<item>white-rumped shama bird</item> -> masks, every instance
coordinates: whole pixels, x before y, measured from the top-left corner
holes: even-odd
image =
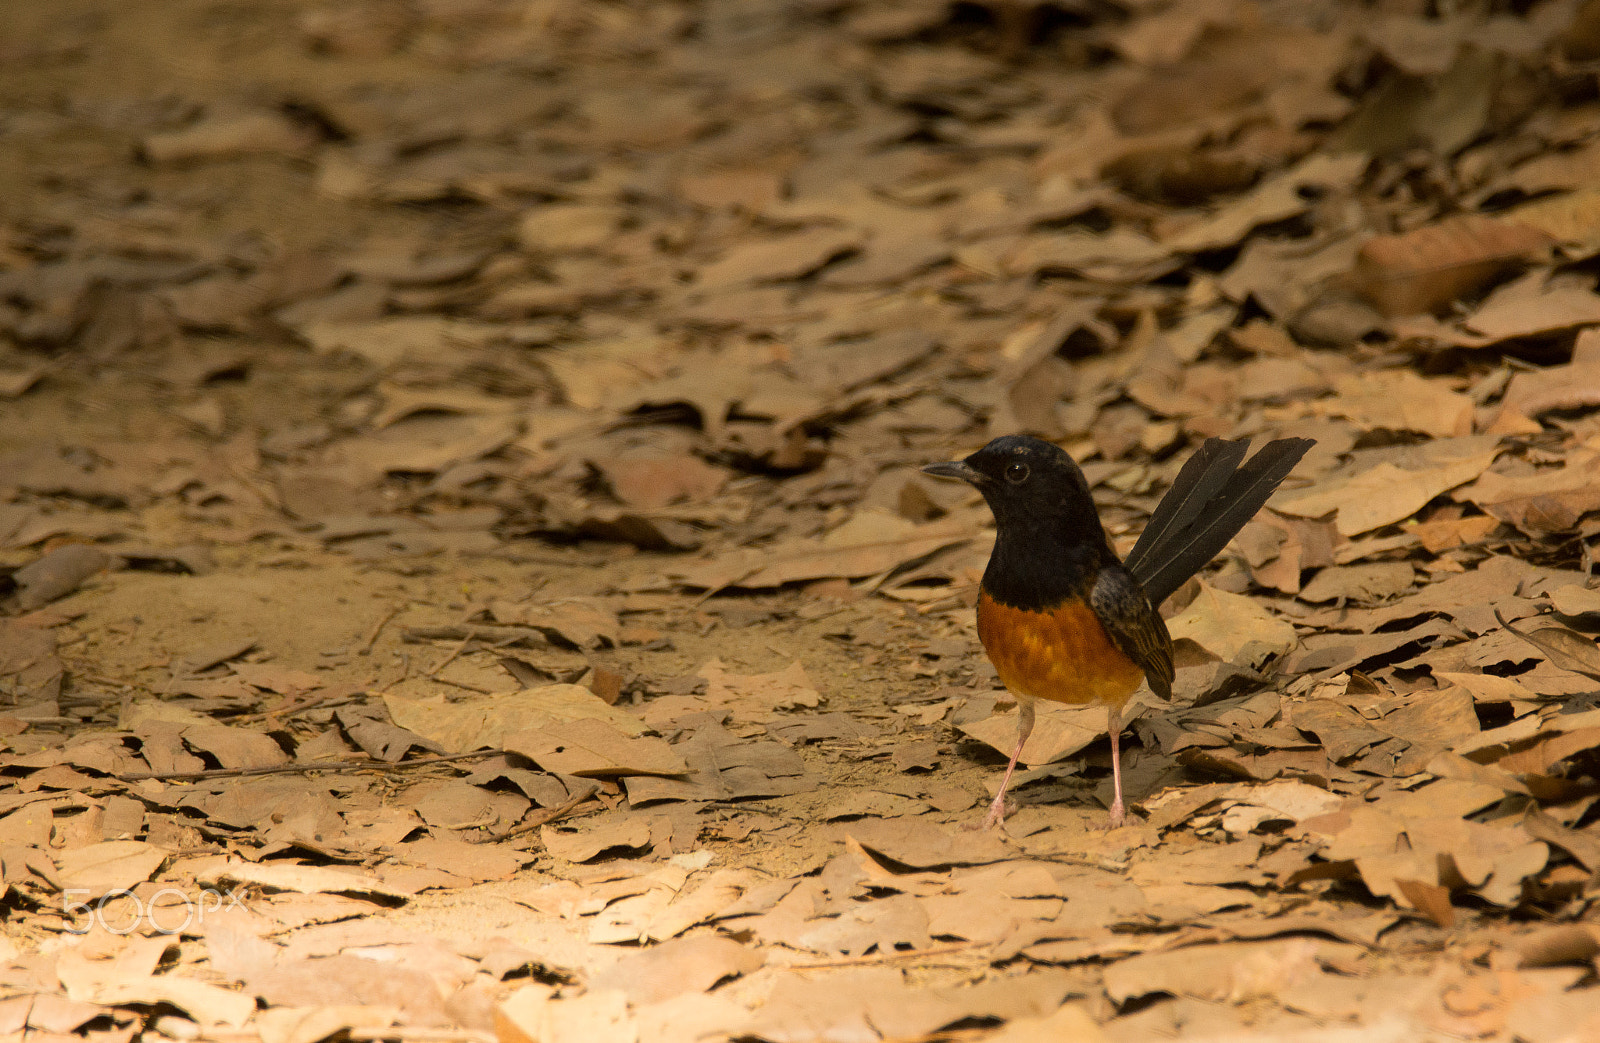
[[[1019,735],[999,790],[982,825],[988,829],[1003,820],[1006,790],[1035,719],[1034,700],[1107,704],[1114,791],[1110,825],[1121,826],[1124,817],[1119,751],[1122,707],[1145,680],[1162,699],[1170,699],[1174,670],[1171,638],[1156,607],[1212,559],[1257,512],[1314,442],[1303,438],[1274,440],[1245,462],[1248,442],[1209,438],[1184,465],[1125,560],[1119,560],[1100,521],[1084,475],[1072,458],[1055,445],[1027,436],[1003,436],[961,461],[924,466],[924,473],[967,481],[980,491],[996,519],[997,538],[980,585],[977,609],[978,636],[1001,681],[1019,700]]]

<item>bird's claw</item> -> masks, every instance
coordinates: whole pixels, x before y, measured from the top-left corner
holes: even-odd
[[[974,831],[988,831],[1003,823],[1006,811],[1003,792],[991,804],[987,814],[980,824],[968,824],[964,828]]]

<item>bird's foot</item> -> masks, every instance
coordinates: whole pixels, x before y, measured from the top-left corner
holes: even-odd
[[[1124,805],[1120,798],[1113,802],[1109,811],[1109,828],[1114,829],[1119,828],[1124,825],[1126,820]]]
[[[969,824],[964,828],[977,831],[987,831],[1001,824],[1004,820],[1006,809],[1004,792],[1000,792],[991,804],[987,814],[981,823],[976,825]]]

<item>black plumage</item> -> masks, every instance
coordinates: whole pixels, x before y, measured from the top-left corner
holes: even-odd
[[[1247,442],[1210,439],[1187,461],[1123,563],[1139,582],[1153,603],[1158,605],[1216,556],[1259,510],[1314,443],[1311,439],[1294,438],[1271,441],[1240,467],[1247,449]]]

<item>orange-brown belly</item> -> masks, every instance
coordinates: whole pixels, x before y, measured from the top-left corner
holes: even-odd
[[[980,593],[977,610],[978,634],[1002,682],[1016,694],[1069,703],[1100,702],[1121,705],[1138,689],[1145,672],[1112,644],[1102,625],[1086,603],[1074,600],[1048,611],[1031,611],[1005,606]]]

